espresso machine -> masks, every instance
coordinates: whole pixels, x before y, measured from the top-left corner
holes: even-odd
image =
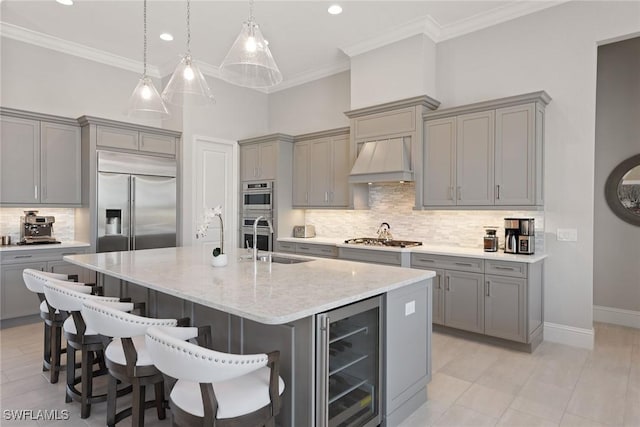
[[[25,215],[20,217],[21,227],[21,239],[17,245],[47,244],[61,243],[55,239],[53,235],[53,225],[55,222],[55,217],[51,216],[39,216],[37,210],[33,210],[31,211],[24,211]]]
[[[522,254],[534,254],[535,250],[535,218],[504,218],[505,238],[505,253]]]

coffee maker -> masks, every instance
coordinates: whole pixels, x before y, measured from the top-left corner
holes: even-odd
[[[38,210],[32,210],[28,211],[24,211],[25,215],[20,217],[20,221],[21,225],[20,229],[21,233],[21,240],[16,244],[21,245],[46,244],[61,243],[53,237],[53,225],[56,219],[52,216],[37,216]]]
[[[504,218],[505,238],[505,253],[524,254],[534,254],[535,248],[535,218]]]

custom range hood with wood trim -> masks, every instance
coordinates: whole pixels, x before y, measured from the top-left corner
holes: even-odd
[[[415,167],[417,161],[422,155],[422,114],[437,109],[440,102],[426,95],[415,97],[349,111],[344,113],[351,119],[351,148],[350,153],[353,166],[348,179],[351,184],[362,184],[386,182],[415,181],[418,188],[421,184],[423,170]],[[359,208],[368,197],[367,186],[353,185],[354,208]]]

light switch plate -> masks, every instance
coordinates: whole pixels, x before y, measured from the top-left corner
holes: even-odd
[[[557,229],[557,240],[560,241],[575,242],[578,240],[577,229]]]
[[[408,316],[414,313],[415,313],[415,301],[410,301],[405,304],[405,316]]]

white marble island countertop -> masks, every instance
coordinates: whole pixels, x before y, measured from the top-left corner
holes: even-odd
[[[434,277],[435,272],[338,260],[303,257],[287,254],[282,255],[288,258],[312,259],[312,261],[294,264],[283,264],[240,260],[238,256],[246,251],[228,251],[228,266],[215,268],[210,265],[211,256],[208,250],[198,247],[179,247],[158,249],[64,256],[64,260],[77,265],[186,300],[265,324],[282,324],[320,313]]]

